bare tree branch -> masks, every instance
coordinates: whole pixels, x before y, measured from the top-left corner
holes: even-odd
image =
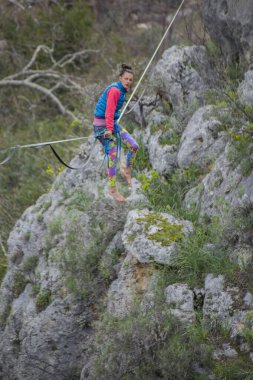
[[[85,50],[78,52],[77,52],[73,54],[68,54],[63,57],[60,61],[56,62],[52,68],[58,67],[62,68],[68,64],[72,63],[76,58],[82,56],[94,53],[95,54],[99,53],[99,50],[95,50],[89,49],[91,50]]]
[[[7,256],[7,253],[3,243],[3,241],[1,237],[1,234],[0,236],[0,247],[2,250],[5,256]]]
[[[51,91],[44,87],[32,82],[30,82],[27,80],[0,80],[0,87],[3,86],[26,86],[30,88],[34,89],[44,94],[49,98],[51,99],[53,103],[55,103],[62,114],[64,114],[69,115],[72,119],[77,120],[76,116],[70,111],[65,108],[61,102]]]
[[[39,45],[35,50],[30,60],[24,68],[17,73],[8,76],[0,81],[0,87],[9,86],[14,86],[18,87],[25,86],[31,89],[33,89],[42,93],[54,103],[62,114],[70,116],[72,119],[77,120],[77,117],[65,107],[59,98],[55,93],[59,88],[64,88],[69,91],[73,92],[77,92],[83,95],[84,94],[84,90],[81,85],[77,82],[78,78],[71,79],[71,76],[64,74],[57,70],[65,67],[65,66],[74,62],[76,58],[89,55],[90,54],[98,54],[99,50],[88,49],[66,55],[57,61],[53,55],[54,49],[44,45]],[[48,69],[42,70],[31,69],[36,61],[40,52],[42,52],[48,56],[52,64]]]
[[[17,1],[15,0],[7,0],[14,5],[19,6],[23,11],[25,8],[25,7]]]
[[[52,56],[53,50],[54,49],[51,49],[45,45],[39,45],[35,50],[31,59],[27,65],[23,68],[21,72],[23,73],[27,71],[34,63],[36,60],[38,55],[41,50],[48,54],[52,60],[55,65],[56,62]]]

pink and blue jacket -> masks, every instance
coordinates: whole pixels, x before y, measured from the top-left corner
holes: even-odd
[[[125,100],[125,95],[127,91],[124,87],[120,81],[108,86],[100,97],[96,105],[94,112],[94,125],[98,125],[102,126],[102,124],[106,126],[107,130],[113,130],[115,121],[119,118],[120,114],[120,110]]]

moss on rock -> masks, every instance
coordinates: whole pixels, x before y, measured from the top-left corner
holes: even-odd
[[[150,213],[141,218],[137,218],[137,222],[144,222],[144,227],[146,231],[148,239],[156,242],[162,245],[162,246],[166,246],[170,245],[174,242],[181,240],[183,236],[183,226],[179,224],[174,223],[170,223],[166,218],[158,214],[152,214]],[[154,233],[149,231],[153,225],[156,229]]]

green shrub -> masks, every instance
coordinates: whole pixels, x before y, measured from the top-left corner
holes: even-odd
[[[252,137],[251,132],[252,134],[252,128],[253,124],[250,124],[249,126],[239,133],[235,132],[231,133],[232,138],[232,142],[229,153],[228,152],[228,157],[234,168],[237,166],[240,166],[243,176],[247,176],[251,174],[253,167],[253,148]]]
[[[1,327],[5,327],[7,321],[9,316],[10,316],[11,312],[12,309],[10,304],[8,304],[4,309],[0,315],[0,325]]]
[[[71,211],[73,209],[77,209],[84,212],[85,211],[91,206],[93,199],[93,195],[89,193],[84,188],[82,191],[80,190],[75,191],[71,196],[67,205],[68,212],[69,211]]]
[[[111,281],[112,280],[116,277],[115,269],[115,265],[117,265],[121,256],[124,251],[121,251],[123,250],[118,248],[114,248],[109,252],[105,252],[107,253],[103,255],[99,264],[99,272],[105,280]]]
[[[148,152],[144,145],[140,139],[138,139],[139,148],[137,152],[136,159],[134,165],[134,170],[138,172],[142,172],[143,170],[147,170],[151,169],[151,164],[150,164]]]
[[[192,286],[203,286],[205,276],[208,273],[219,275],[222,267],[222,273],[228,275],[234,271],[236,267],[229,260],[229,253],[223,248],[219,247],[219,243],[222,238],[222,227],[219,223],[213,222],[214,223],[207,226],[202,225],[198,226],[196,225],[193,233],[186,239],[178,242],[178,252],[172,260],[172,265],[176,267],[178,276]]]
[[[218,379],[227,380],[252,380],[253,376],[253,367],[252,363],[251,363],[241,356],[240,357],[233,359],[232,359],[225,361],[217,361],[214,367],[214,374],[216,375]]]
[[[57,234],[61,233],[62,229],[62,217],[60,216],[58,216],[49,222],[48,227],[50,235],[53,236]]]
[[[59,267],[64,276],[67,286],[72,293],[87,297],[92,297],[95,293],[97,298],[99,293],[103,288],[103,281],[108,279],[103,277],[103,273],[101,273],[100,260],[111,238],[111,231],[107,229],[107,226],[97,226],[92,230],[93,240],[84,246],[82,235],[83,237],[82,228],[78,221],[73,221],[72,225],[69,231],[67,231],[65,247],[58,252],[57,256],[57,260],[59,264]],[[106,278],[108,272],[104,272]]]
[[[26,286],[28,282],[27,278],[20,272],[15,272],[14,275],[13,282],[11,288],[12,291],[15,297],[17,297],[22,293]]]
[[[26,272],[33,272],[35,269],[38,263],[39,259],[39,257],[34,255],[33,256],[27,257],[24,262],[23,265],[23,270]]]
[[[51,302],[51,291],[48,289],[44,289],[37,295],[36,300],[36,307],[38,312],[40,312],[48,307],[48,306]]]
[[[31,233],[32,232],[29,231],[25,232],[23,236],[25,241],[29,241],[30,239]]]
[[[97,327],[96,341],[97,357],[94,370],[94,379],[100,378],[106,380],[112,380],[125,379],[132,380],[136,379],[151,380],[160,378],[163,379],[179,380],[188,379],[193,375],[193,363],[197,360],[206,364],[207,360],[207,350],[200,349],[199,344],[192,340],[186,329],[182,328],[178,322],[171,317],[163,302],[159,305],[157,302],[154,307],[145,313],[137,307],[133,309],[129,316],[119,319],[106,314]]]
[[[161,177],[157,172],[151,170],[150,175],[141,174],[139,177],[142,183],[142,188],[145,192],[153,209],[156,211],[171,213],[176,216],[196,219],[199,210],[193,210],[189,212],[183,209],[183,200],[188,190],[197,185],[200,179],[203,174],[202,170],[194,166],[187,169],[177,169],[170,175],[166,178]]]
[[[31,296],[33,296],[38,295],[38,294],[40,291],[40,284],[36,284],[36,283],[32,285],[32,289]]]
[[[160,131],[165,132],[163,133],[170,132],[172,130],[172,126],[170,120],[167,120],[169,121],[159,124],[153,124],[151,128],[151,133],[154,133]]]

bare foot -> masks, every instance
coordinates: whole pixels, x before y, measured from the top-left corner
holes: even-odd
[[[124,167],[126,168],[122,169],[121,173],[124,178],[125,178],[129,186],[132,187],[131,169],[130,167]]]
[[[116,188],[112,188],[109,190],[109,194],[117,201],[122,202],[126,202],[126,198],[122,195],[120,194]]]

